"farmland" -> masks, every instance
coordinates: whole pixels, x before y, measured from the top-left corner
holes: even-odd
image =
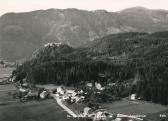
[[[0,68],[0,78],[7,77],[9,77],[10,76],[12,72],[15,68]]]
[[[159,118],[159,116],[161,113],[162,112],[166,112],[168,108],[167,106],[164,106],[159,104],[155,104],[150,102],[142,101],[131,101],[127,99],[122,99],[124,100],[114,102],[109,104],[103,104],[104,107],[110,112],[116,114],[116,113],[130,115],[145,115],[147,116],[147,120],[150,121],[155,121],[153,120],[151,119],[159,119],[157,120],[156,121],[160,121],[158,120],[162,118]]]
[[[132,114],[139,114],[139,115],[156,113],[162,111],[166,110],[167,108],[167,106],[163,106],[159,104],[149,103],[151,102],[139,101],[130,101],[126,99],[121,100],[123,101],[117,101],[110,104],[104,104],[103,106],[107,107],[107,110],[113,113],[120,113],[129,115]]]
[[[66,112],[59,107],[54,101],[55,100],[48,100],[46,101],[36,102],[34,101],[26,103],[15,103],[10,105],[0,106],[0,120],[3,121],[12,121],[10,120],[17,121],[51,121],[55,121],[53,120],[60,121],[68,121],[71,119],[66,118]]]
[[[32,101],[24,103],[19,102],[19,100],[13,99],[11,95],[9,95],[11,89],[15,89],[15,87],[11,85],[0,85],[0,121],[55,121],[69,121],[73,120],[74,121],[74,119],[67,118],[67,113],[55,102],[56,101],[51,99],[42,101]]]
[[[163,111],[149,115],[147,116],[147,120],[150,121],[157,121],[161,120],[164,121],[168,121],[168,110],[164,111]]]

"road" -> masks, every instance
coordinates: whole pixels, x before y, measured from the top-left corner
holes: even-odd
[[[57,101],[58,105],[60,105],[64,110],[68,112],[68,114],[72,116],[73,117],[77,117],[77,115],[70,109],[62,103],[62,99],[59,99],[59,97],[55,97],[53,98]]]

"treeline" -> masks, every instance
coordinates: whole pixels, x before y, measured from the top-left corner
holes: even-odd
[[[157,64],[159,65],[154,65],[146,68],[146,69],[141,70],[141,81],[138,82],[136,86],[136,92],[138,97],[140,97],[145,100],[154,102],[155,103],[160,103],[166,105],[168,104],[168,72],[168,64]]]
[[[32,64],[31,62],[28,62],[18,68],[19,73],[27,73],[28,77],[32,76],[31,79],[33,79],[32,81],[37,84],[39,83],[44,84],[49,83],[53,83],[59,85],[64,84],[62,85],[72,86],[76,86],[82,83],[91,82],[99,82],[103,84],[107,83],[107,79],[108,80],[112,82],[115,82],[116,80],[120,81],[129,79],[134,77],[134,70],[127,66],[123,66],[110,64],[102,61],[95,61],[97,62],[91,61],[86,62],[82,61],[72,62],[67,62],[64,61],[60,62],[48,62],[36,64]],[[126,71],[129,70],[131,71]]]

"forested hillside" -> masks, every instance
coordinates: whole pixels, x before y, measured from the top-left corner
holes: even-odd
[[[73,48],[63,44],[59,45],[55,44],[50,44],[53,46],[46,46],[41,48],[34,53],[31,59],[25,62],[22,66],[18,67],[16,72],[18,76],[18,80],[21,79],[22,75],[27,75],[32,82],[45,84],[48,83],[62,84],[70,86],[84,85],[87,82],[99,82],[104,85],[108,83],[123,82],[127,81],[132,85],[132,89],[131,93],[137,93],[138,97],[139,97],[145,100],[152,101],[157,103],[168,104],[168,95],[165,94],[168,90],[168,40],[167,36],[165,36],[168,32],[160,32],[160,34],[156,33],[149,34],[145,33],[136,33],[132,32],[130,33],[116,34],[107,36],[96,40],[92,43],[86,48]]]

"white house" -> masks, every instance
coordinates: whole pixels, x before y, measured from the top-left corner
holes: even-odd
[[[132,100],[136,100],[136,94],[131,94],[130,99]]]
[[[72,96],[71,99],[72,102],[78,103],[84,100],[86,98],[83,96]]]
[[[84,92],[85,91],[81,90],[76,93],[78,94],[83,94]]]
[[[91,83],[87,83],[86,86],[91,88],[92,86],[93,88],[93,84]]]
[[[23,93],[27,92],[27,90],[23,88],[19,88],[19,91]]]
[[[66,90],[66,94],[69,96],[76,96],[78,94],[74,91],[76,90]]]
[[[85,107],[84,110],[83,114],[85,118],[89,113],[89,111],[92,109],[88,107]]]
[[[57,93],[61,94],[62,95],[66,94],[65,93],[65,91],[62,86],[61,86],[57,88]]]
[[[42,99],[45,99],[48,94],[48,92],[44,90],[44,92],[43,90],[40,94],[40,98]]]
[[[104,90],[104,89],[100,83],[95,82],[95,86],[97,90]]]
[[[106,118],[105,114],[103,113],[105,112],[99,111],[98,111],[95,116],[95,119],[98,120],[105,120]]]

